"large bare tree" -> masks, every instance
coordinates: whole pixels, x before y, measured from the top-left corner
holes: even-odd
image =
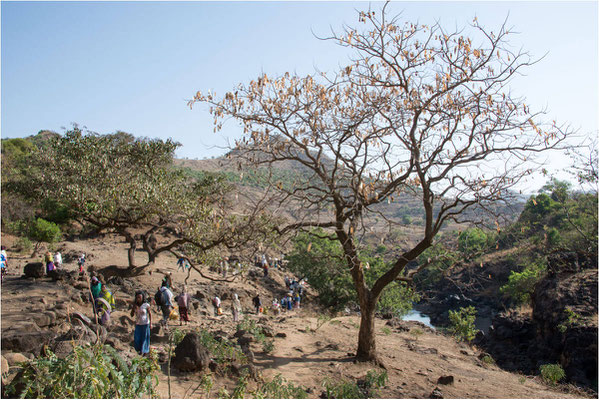
[[[232,117],[242,123],[245,135],[237,144],[251,162],[276,166],[282,162],[294,161],[309,173],[291,188],[273,182],[280,204],[296,204],[299,221],[282,230],[316,227],[329,228],[332,237],[340,242],[356,289],[361,311],[357,359],[377,361],[374,322],[376,304],[386,286],[395,280],[410,280],[414,271],[406,272],[406,266],[432,244],[435,236],[447,220],[460,222],[467,209],[488,206],[505,199],[510,190],[537,167],[533,162],[536,154],[563,147],[568,129],[542,120],[544,112],[533,112],[521,99],[512,95],[508,86],[513,77],[534,62],[526,52],[512,50],[508,42],[509,33],[504,23],[495,34],[481,27],[475,19],[470,26],[470,38],[459,31],[448,32],[438,24],[431,26],[400,22],[399,17],[389,18],[383,8],[381,13],[359,12],[360,29],[348,27],[326,39],[353,50],[353,57],[348,65],[333,74],[317,73],[302,78],[289,73],[273,79],[264,75],[246,85],[242,84],[222,97],[198,92],[190,103],[208,103],[217,128],[221,128],[223,119]],[[420,240],[412,247],[401,252],[370,288],[365,283],[363,266],[359,260],[359,238],[369,228],[364,226],[365,217],[380,212],[381,203],[393,202],[400,194],[408,192],[418,196],[422,205],[424,222]]]

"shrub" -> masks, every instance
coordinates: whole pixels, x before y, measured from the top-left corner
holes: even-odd
[[[452,310],[449,311],[450,328],[449,329],[454,336],[460,340],[471,342],[473,340],[479,330],[474,327],[474,323],[476,318],[476,309],[472,306],[467,307],[461,307],[458,311]]]
[[[59,240],[61,236],[61,231],[59,226],[54,223],[45,220],[41,218],[37,218],[37,219],[29,224],[27,230],[27,237],[37,242],[36,247],[37,248],[40,242],[52,243]]]
[[[247,358],[237,346],[225,339],[217,341],[211,333],[206,330],[200,330],[198,333],[200,338],[200,342],[205,346],[210,353],[212,359],[216,362],[219,367],[225,368],[229,365],[234,362],[242,364],[247,362]]]
[[[312,286],[319,294],[318,299],[324,306],[333,310],[340,310],[349,304],[354,303],[356,298],[356,293],[350,273],[345,263],[341,246],[338,241],[326,239],[326,233],[321,229],[315,229],[311,234],[305,233],[299,234],[294,240],[294,249],[290,255],[286,257],[289,261],[288,268],[297,275],[306,277]],[[420,300],[418,294],[403,282],[393,282],[385,288],[377,305],[377,312],[390,312],[395,314],[399,317],[406,314],[412,307],[412,302]],[[375,250],[362,250],[360,256],[360,260],[365,266],[365,277],[367,285],[372,285],[389,267],[385,262],[380,253]]]
[[[253,392],[253,398],[264,399],[268,398],[273,399],[302,399],[307,398],[307,393],[303,388],[296,386],[292,383],[288,382],[278,374],[270,381],[262,384]]]
[[[274,348],[274,340],[266,337],[264,333],[264,329],[260,326],[258,326],[254,320],[248,319],[244,319],[241,323],[236,326],[238,330],[242,329],[250,333],[255,337],[257,341],[263,345],[263,351],[266,353],[270,353]]]
[[[73,351],[62,360],[49,351],[47,356],[37,358],[22,364],[22,371],[19,377],[15,378],[7,387],[7,394],[18,396],[22,398],[120,398],[155,397],[158,380],[156,373],[159,368],[155,353],[151,352],[149,357],[136,357],[129,363],[123,360],[113,348],[107,345],[75,346]]]
[[[459,235],[458,240],[458,248],[467,258],[474,253],[479,253],[486,247],[487,241],[487,235],[479,228],[472,228],[466,230]]]
[[[550,384],[556,384],[565,377],[565,373],[561,365],[557,364],[545,364],[540,366],[541,375],[544,381]]]
[[[533,292],[536,285],[544,275],[546,268],[542,262],[535,262],[526,266],[522,272],[518,272],[512,271],[508,279],[508,283],[504,285],[500,288],[500,292],[512,298],[516,303],[521,304],[530,302],[530,297]]]
[[[356,399],[378,397],[377,390],[385,385],[388,379],[387,371],[378,372],[375,370],[369,370],[364,379],[359,380],[355,383],[345,380],[335,382],[329,379],[325,379],[323,382],[323,386],[325,390],[326,398],[330,398],[345,399],[349,398]]]

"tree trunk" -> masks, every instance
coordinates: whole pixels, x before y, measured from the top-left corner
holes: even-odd
[[[133,236],[128,232],[123,230],[119,232],[126,238],[126,239],[130,246],[128,250],[128,256],[129,268],[136,268],[135,261],[136,242]]]
[[[378,362],[376,347],[375,322],[375,314],[376,302],[369,301],[365,306],[361,306],[361,318],[358,341],[358,347],[356,357],[358,360],[365,361],[373,361]]]
[[[148,253],[148,264],[154,264],[157,256],[156,245],[157,242],[154,234],[150,231],[143,236],[143,246],[144,250]]]

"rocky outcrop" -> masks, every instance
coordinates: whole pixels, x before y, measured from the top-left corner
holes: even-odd
[[[206,348],[202,344],[199,336],[195,333],[188,333],[177,346],[175,349],[175,355],[172,361],[172,365],[179,370],[185,372],[200,371],[208,367],[210,362],[209,354]]]
[[[585,269],[597,265],[593,261],[572,253],[566,253],[557,255],[549,260],[549,275],[538,284],[532,297],[533,313],[533,320],[537,327],[537,340],[543,343],[549,357],[560,362],[569,380],[587,386],[596,384],[597,372],[597,352],[598,348],[597,329],[598,295],[597,269]]]
[[[485,339],[477,342],[492,356],[500,367],[508,370],[519,371],[529,374],[538,374],[540,365],[551,363],[559,363],[565,370],[567,379],[571,382],[597,390],[597,314],[598,290],[596,262],[575,253],[558,253],[548,257],[548,274],[538,283],[532,296],[532,314],[524,315],[515,312],[498,314],[493,320],[493,325]]]

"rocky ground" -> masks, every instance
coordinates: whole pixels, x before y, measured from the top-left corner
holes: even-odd
[[[112,315],[112,323],[106,330],[98,328],[100,339],[116,348],[123,357],[133,357],[135,353],[132,346],[134,323],[129,314],[127,307],[137,289],[144,288],[153,295],[165,272],[173,272],[176,295],[187,274],[177,271],[175,260],[162,254],[155,264],[137,277],[113,277],[114,272],[126,267],[126,244],[116,237],[108,236],[83,241],[59,243],[57,247],[63,254],[65,274],[60,279],[23,277],[23,266],[39,259],[11,252],[13,238],[3,235],[3,244],[8,246],[10,272],[2,286],[1,299],[2,369],[4,383],[14,376],[18,363],[41,353],[45,344],[61,356],[71,350],[72,338],[86,343],[97,340],[95,324],[92,320],[91,304],[87,300],[87,281],[77,273],[76,256],[83,251],[88,255],[88,267],[103,273],[117,300],[117,309]],[[260,292],[265,303],[284,294],[283,271],[272,271],[270,278],[264,279],[257,270],[249,276],[229,282],[214,282],[192,273],[188,281],[189,292],[193,295],[192,323],[180,329],[191,333],[204,328],[217,336],[242,343],[247,334],[238,332],[229,311],[232,293],[238,293],[245,311],[243,318],[255,320],[274,339],[274,348],[267,354],[256,340],[248,339],[245,350],[251,352],[253,378],[248,385],[248,393],[263,381],[267,381],[279,374],[290,382],[307,389],[309,397],[318,398],[323,393],[323,380],[356,382],[376,366],[353,362],[359,321],[358,315],[339,315],[329,320],[322,319],[323,312],[314,301],[315,294],[309,291],[301,309],[281,315],[257,316],[251,312],[251,297]],[[376,322],[378,350],[387,369],[388,382],[377,394],[383,398],[563,398],[589,397],[586,393],[569,386],[550,387],[545,384],[538,377],[521,375],[504,371],[488,359],[479,349],[458,342],[419,323],[380,319]],[[218,389],[225,386],[231,391],[238,379],[234,374],[216,374],[213,388],[207,393],[197,385],[207,368],[202,371],[184,372],[173,367],[171,371],[171,398],[218,397]],[[168,397],[166,345],[168,340],[165,331],[154,327],[150,343],[160,356],[161,365],[158,390],[160,397]],[[223,301],[224,315],[215,317],[209,300],[218,293]],[[178,322],[171,321],[171,330],[179,326]]]

